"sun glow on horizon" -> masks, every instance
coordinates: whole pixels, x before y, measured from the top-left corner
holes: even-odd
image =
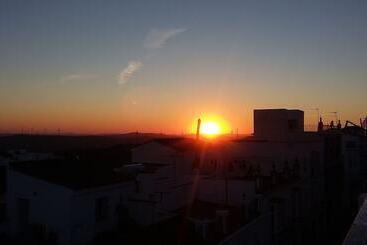
[[[227,121],[225,121],[222,117],[215,115],[198,115],[195,118],[200,118],[201,120],[200,134],[204,137],[209,138],[214,138],[223,134],[226,134],[230,132],[230,127]],[[196,120],[192,122],[190,131],[192,134],[196,134],[197,124],[197,119]]]
[[[201,133],[207,136],[212,137],[217,135],[220,134],[221,129],[219,124],[215,122],[210,121],[208,122],[204,122],[201,127]]]

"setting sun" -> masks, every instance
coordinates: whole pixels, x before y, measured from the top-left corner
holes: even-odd
[[[220,132],[220,127],[218,123],[214,122],[204,122],[201,127],[201,133],[208,136],[214,136],[219,134]]]
[[[223,118],[221,115],[209,114],[201,114],[193,117],[194,119],[191,124],[190,129],[189,129],[192,134],[196,134],[198,119],[199,118],[201,119],[200,134],[205,137],[208,138],[213,138],[220,135],[229,133],[230,131],[230,127],[229,123],[225,120]]]

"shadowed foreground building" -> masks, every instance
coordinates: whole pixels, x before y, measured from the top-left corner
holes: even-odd
[[[116,227],[121,218],[118,210],[123,209],[129,194],[133,192],[134,188],[133,182],[131,177],[114,173],[112,166],[98,165],[93,163],[67,159],[68,160],[50,160],[16,163],[12,165],[9,175],[8,200],[8,214],[10,218],[10,230],[13,235],[25,240],[57,240],[59,244],[86,244],[92,240],[97,233],[110,230]]]
[[[343,245],[365,245],[367,242],[367,203],[366,194],[362,194],[360,198],[360,207],[355,219],[354,220],[343,243]]]
[[[132,148],[130,161],[113,161],[93,158],[81,159],[77,157],[49,160],[12,163],[9,172],[7,193],[9,229],[12,235],[25,241],[46,241],[61,244],[79,244],[100,243],[119,244],[123,243],[138,244],[220,244],[224,245],[239,244],[311,244],[332,242],[336,231],[342,235],[342,229],[356,206],[357,186],[362,186],[364,164],[366,160],[364,150],[365,136],[357,134],[349,128],[329,129],[318,132],[304,132],[303,112],[298,110],[275,109],[271,110],[255,110],[254,115],[254,136],[222,141],[200,141],[188,138],[177,138],[155,139]]]

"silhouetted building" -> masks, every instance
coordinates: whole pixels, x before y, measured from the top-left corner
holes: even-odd
[[[258,138],[264,139],[283,140],[287,140],[291,137],[298,133],[302,133],[304,130],[304,112],[300,110],[274,109],[263,109],[259,110],[254,110],[254,136]]]
[[[254,136],[227,140],[209,141],[191,138],[163,138],[147,141],[131,148],[131,161],[118,157],[115,151],[110,157],[104,154],[51,160],[19,162],[11,165],[8,178],[7,199],[11,234],[29,241],[49,240],[64,244],[87,244],[96,239],[107,243],[196,244],[220,244],[224,245],[241,244],[261,245],[276,244],[305,244],[328,243],[334,233],[342,234],[342,226],[356,209],[357,197],[363,190],[367,172],[367,143],[364,129],[355,125],[343,127],[325,127],[320,117],[319,132],[304,132],[304,114],[301,110],[271,109],[254,111]]]

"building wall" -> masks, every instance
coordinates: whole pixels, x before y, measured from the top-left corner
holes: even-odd
[[[273,109],[268,109],[264,110],[254,110],[254,135],[259,138],[278,140],[285,140],[289,138],[292,134],[297,133],[302,133],[304,130],[304,112],[299,110]]]
[[[72,192],[66,188],[49,183],[11,170],[9,172],[7,198],[8,202],[7,209],[7,213],[10,223],[10,233],[20,239],[32,239],[31,234],[32,225],[46,225],[46,229],[56,234],[60,244],[68,244],[70,238],[70,234],[71,202],[70,203]],[[28,226],[23,229],[19,226],[20,222],[19,202],[20,198],[29,200],[29,205]]]
[[[190,201],[190,195],[193,191],[192,189],[193,177],[192,173],[193,169],[194,154],[191,152],[182,152],[155,142],[150,142],[137,147],[132,150],[132,161],[136,163],[168,164],[158,168],[150,173],[140,173],[137,178],[137,193],[132,196],[129,205],[130,212],[135,222],[141,225],[149,225],[158,222],[175,215],[174,211],[183,207]]]
[[[129,206],[132,217],[139,225],[149,225],[160,221],[173,215],[176,210],[186,206],[190,199],[190,195],[192,191],[193,178],[192,175],[185,174],[185,171],[178,171],[176,164],[170,164],[172,165],[165,166],[158,169],[152,173],[142,173],[138,175],[137,180],[139,185],[136,189],[136,193],[131,196]]]
[[[156,142],[150,142],[145,144],[144,144],[132,149],[132,162],[151,163],[164,163],[171,164],[173,161],[173,157],[175,153],[176,152],[172,149],[166,146],[160,144]]]
[[[357,205],[357,201],[358,197],[361,191],[361,180],[360,176],[361,172],[361,163],[360,144],[360,140],[359,136],[347,135],[346,134],[342,136],[341,141],[342,150],[341,151],[343,161],[344,175],[344,181],[345,185],[344,192],[344,199],[346,202],[347,207],[356,209]]]
[[[0,233],[7,232],[8,228],[7,225],[8,227],[6,216],[6,207],[7,203],[6,196],[8,173],[8,159],[0,157]]]
[[[198,194],[197,198],[202,201],[210,202],[214,203],[225,204],[226,200],[226,181],[223,179],[202,179],[199,181]],[[253,181],[236,180],[230,179],[228,182],[228,188],[227,186],[228,194],[228,204],[231,206],[241,207],[244,204],[244,200],[252,200],[255,195],[255,182]]]
[[[132,149],[132,162],[137,163],[150,163],[169,164],[174,164],[177,172],[176,175],[179,179],[183,173],[187,174],[191,172],[193,165],[194,153],[190,152],[179,152],[172,148],[163,145],[156,142],[151,142],[144,144]]]
[[[70,228],[71,236],[71,240],[70,244],[87,244],[100,232],[115,230],[120,222],[126,222],[127,217],[122,217],[119,211],[122,208],[126,207],[128,198],[134,190],[133,183],[128,182],[116,185],[90,189],[74,192],[71,198],[71,223]],[[103,218],[98,217],[97,210],[97,202],[102,199],[107,200],[107,207],[102,211],[107,213]]]
[[[128,197],[134,190],[134,186],[132,182],[109,186],[78,191],[74,191],[64,187],[43,181],[20,173],[15,171],[10,171],[10,182],[8,190],[8,197],[9,203],[7,213],[10,219],[11,234],[17,237],[21,237],[25,240],[33,240],[32,232],[34,225],[42,225],[55,234],[59,244],[63,245],[76,244],[89,244],[98,233],[116,229],[119,223],[123,221],[119,212],[127,203]],[[29,225],[25,231],[19,227],[20,210],[17,208],[19,198],[24,198],[29,200]],[[98,198],[107,198],[106,218],[97,220],[96,204]]]
[[[239,245],[243,244],[250,245],[266,245],[273,244],[272,237],[272,213],[267,213],[260,216],[256,219],[250,223],[246,225],[220,242],[219,241],[219,245]]]
[[[299,166],[299,175],[305,177],[318,173],[322,173],[324,169],[323,143],[321,138],[315,135],[305,138],[300,136],[300,140],[288,141],[289,142],[268,141],[262,142],[244,141],[233,143],[225,147],[225,153],[221,154],[214,154],[210,148],[203,158],[203,174],[213,174],[215,173],[224,175],[227,170],[230,176],[240,176],[246,175],[250,167],[254,170],[260,168],[260,175],[265,176],[271,176],[274,166],[277,172],[282,172],[287,162],[289,168],[292,168],[296,162]]]

